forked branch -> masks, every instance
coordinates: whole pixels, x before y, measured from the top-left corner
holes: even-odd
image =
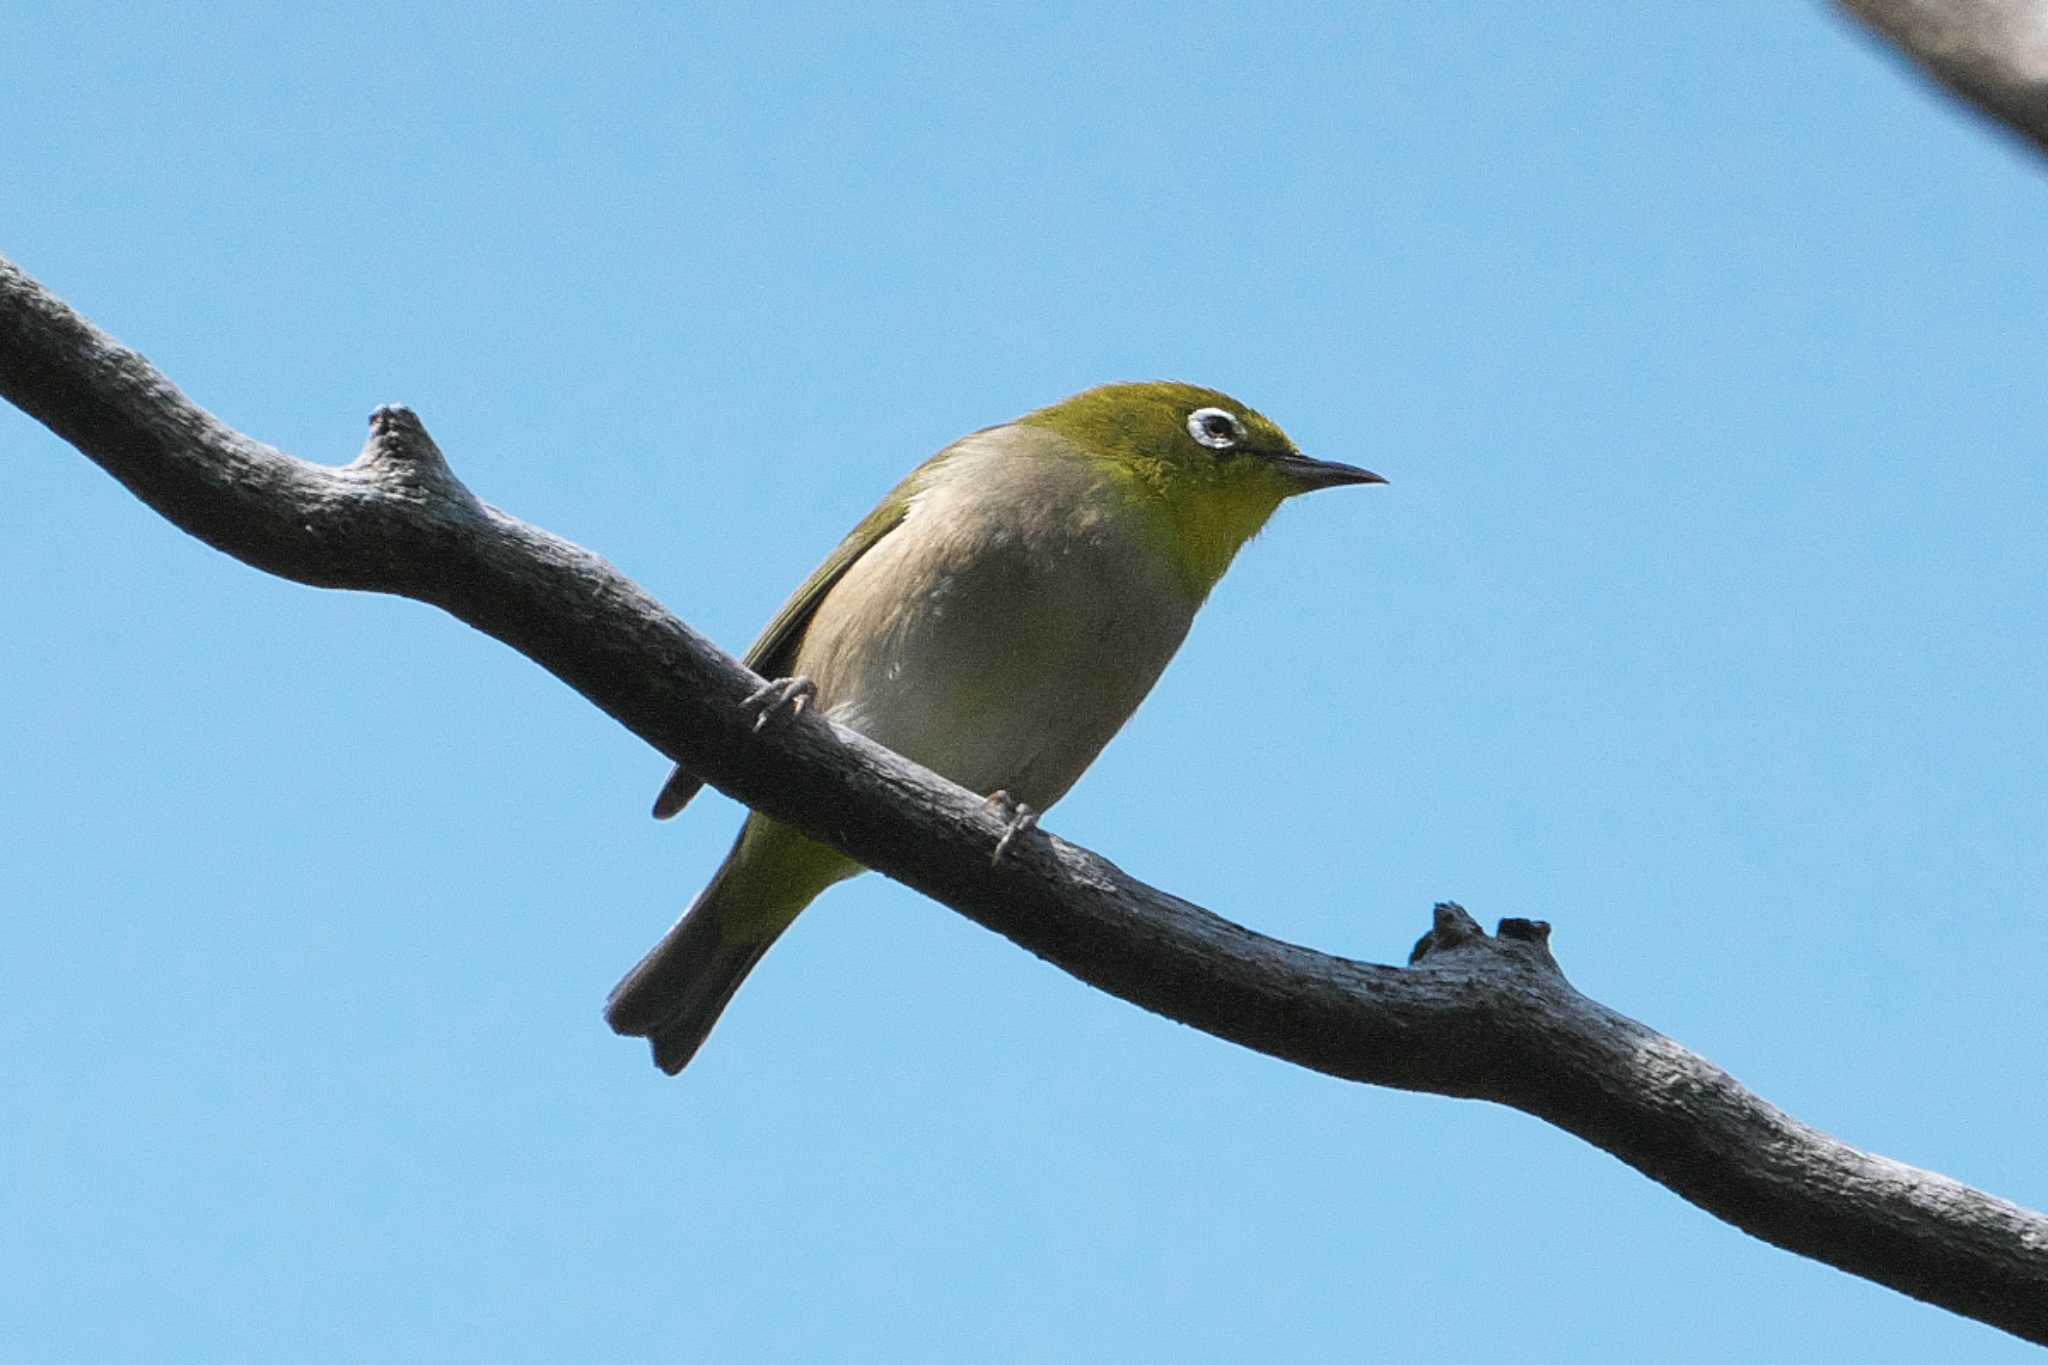
[[[1550,957],[1545,926],[1510,919],[1488,936],[1458,907],[1441,905],[1409,968],[1355,962],[1268,938],[1130,878],[1103,858],[1039,832],[990,860],[1006,822],[980,798],[811,713],[756,732],[743,702],[761,681],[694,633],[601,558],[482,504],[463,487],[410,411],[380,408],[363,454],[342,469],[308,464],[246,438],[199,409],[139,356],[111,341],[9,264],[0,260],[0,391],[186,531],[257,568],[305,583],[399,594],[432,603],[528,655],[659,750],[725,791],[933,897],[1093,986],[1229,1041],[1344,1079],[1507,1104],[1571,1131],[1730,1223],[1774,1244],[2048,1344],[2048,1219],[1949,1179],[1856,1150],[1786,1116],[1693,1052],[1576,992]]]

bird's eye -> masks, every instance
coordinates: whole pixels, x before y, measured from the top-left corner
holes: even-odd
[[[1239,445],[1245,437],[1245,426],[1236,415],[1217,407],[1205,407],[1192,411],[1187,418],[1187,428],[1192,438],[1201,445],[1216,450],[1229,450]]]

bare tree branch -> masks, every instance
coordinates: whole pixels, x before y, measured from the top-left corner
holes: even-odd
[[[0,390],[181,528],[257,568],[313,585],[387,592],[430,602],[525,653],[651,744],[736,798],[827,841],[1101,989],[1218,1037],[1339,1078],[1510,1105],[1574,1133],[1751,1235],[2039,1342],[2048,1343],[2048,1219],[1944,1177],[1859,1151],[1791,1118],[1678,1044],[1576,992],[1549,955],[1546,925],[1509,919],[1490,937],[1456,906],[1440,906],[1410,968],[1359,963],[1273,940],[1132,879],[1104,859],[1042,832],[1022,838],[997,866],[990,855],[1004,824],[978,797],[811,713],[757,735],[741,702],[759,680],[692,632],[600,558],[482,504],[458,481],[417,419],[405,408],[380,408],[361,456],[341,469],[306,464],[246,438],[198,408],[137,354],[118,346],[8,263],[0,260]]]
[[[1835,0],[1837,6],[1907,55],[1948,90],[2033,143],[2036,150],[2048,154],[2048,0]]]

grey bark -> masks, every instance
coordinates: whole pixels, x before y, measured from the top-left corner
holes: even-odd
[[[1005,823],[982,799],[809,712],[756,733],[743,702],[760,680],[700,637],[601,558],[481,503],[460,483],[416,416],[400,407],[378,409],[363,453],[341,469],[302,462],[233,431],[192,403],[141,356],[114,343],[8,263],[0,260],[0,391],[178,526],[248,565],[307,584],[398,594],[431,603],[526,654],[652,745],[722,790],[936,899],[1095,987],[1231,1042],[1343,1079],[1506,1104],[1577,1134],[1707,1211],[1764,1240],[2033,1340],[2048,1344],[2048,1218],[1941,1176],[1854,1149],[1788,1116],[1685,1047],[1575,991],[1548,952],[1546,925],[1511,919],[1489,936],[1458,906],[1442,905],[1408,968],[1351,961],[1269,938],[1133,879],[1099,856],[1036,830],[991,860]]]
[[[1906,55],[1945,88],[2033,144],[2035,150],[2048,154],[2048,0],[1836,0],[1836,6]]]

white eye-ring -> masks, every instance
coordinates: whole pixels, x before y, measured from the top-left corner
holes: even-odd
[[[1190,412],[1186,423],[1188,432],[1196,442],[1211,449],[1224,450],[1235,448],[1246,438],[1245,426],[1236,415],[1218,407],[1203,407]]]

